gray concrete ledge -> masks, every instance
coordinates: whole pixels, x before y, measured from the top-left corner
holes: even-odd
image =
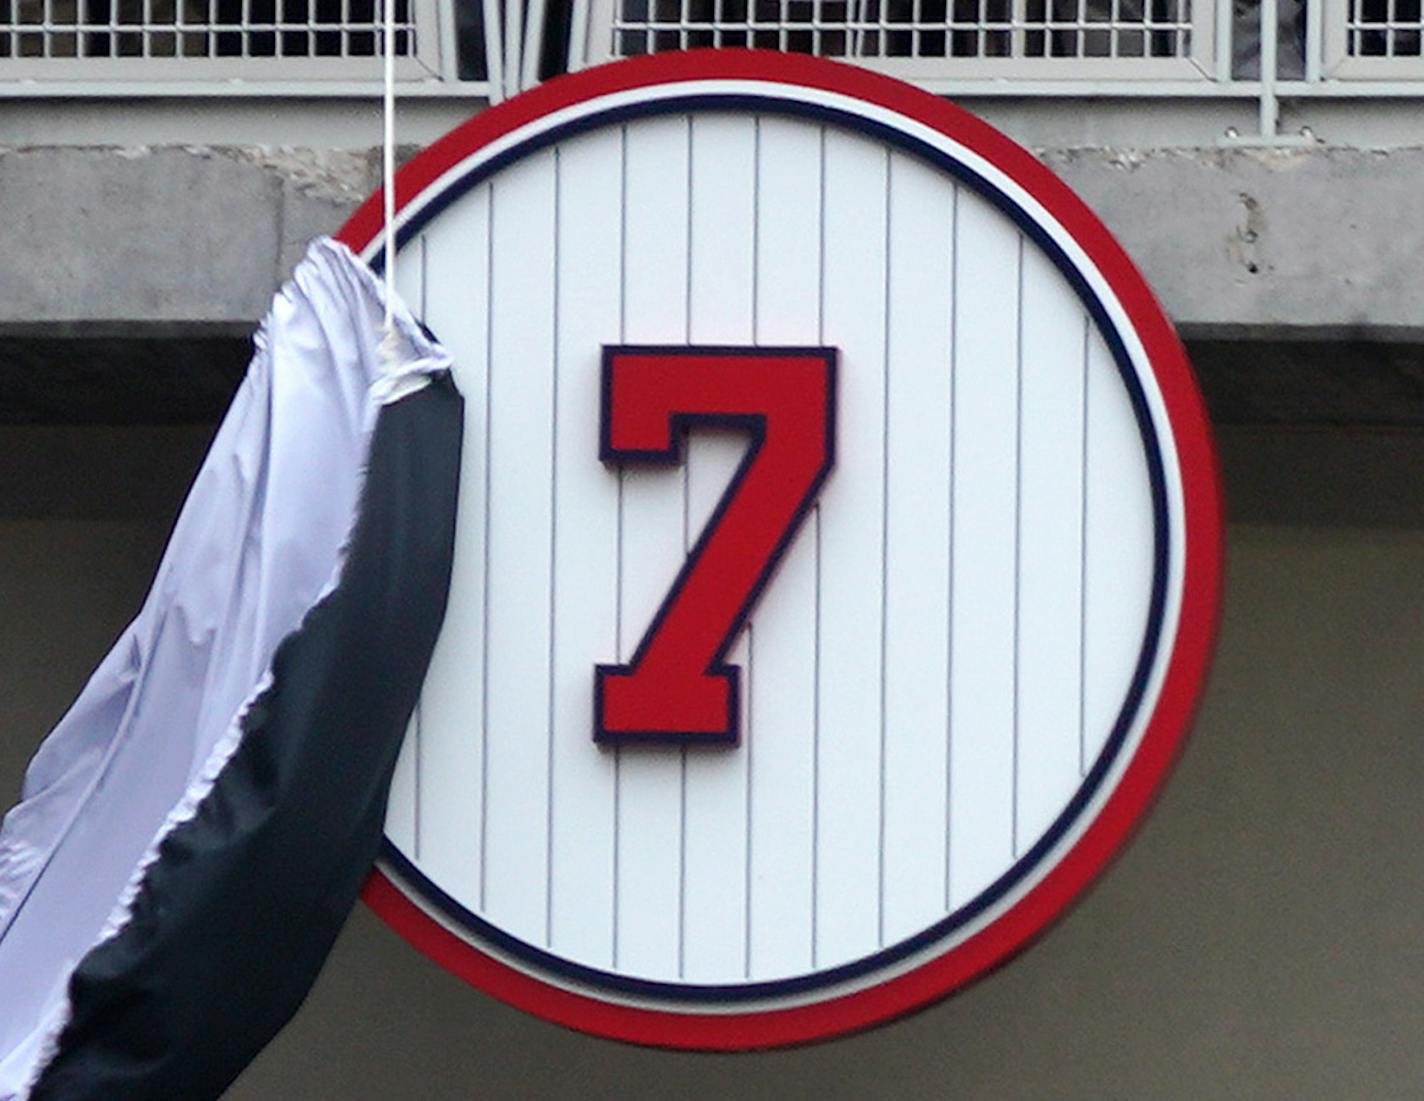
[[[1320,148],[1263,150],[1044,151],[1042,157],[1094,208],[1132,254],[1185,335],[1243,338],[1417,339],[1424,331],[1424,208],[1418,201],[1419,181],[1424,178],[1424,148],[1371,151]]]
[[[48,326],[249,326],[265,312],[273,293],[313,237],[334,230],[379,182],[378,153],[222,147],[142,147],[129,149],[29,148],[0,150],[0,210],[6,211],[6,248],[0,252],[0,325],[13,333]]]
[[[0,333],[98,333],[126,327],[158,332],[229,332],[256,321],[310,238],[336,229],[379,180],[375,150],[326,150],[237,146],[168,146],[128,148],[33,147],[0,149],[0,208],[6,213],[6,248],[0,251]],[[1040,155],[1100,214],[1137,260],[1186,336],[1224,338],[1411,340],[1424,338],[1424,207],[1417,199],[1424,176],[1424,148],[1370,151],[1319,147],[1287,150],[1044,150]]]

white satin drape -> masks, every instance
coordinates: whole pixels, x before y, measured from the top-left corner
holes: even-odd
[[[319,239],[278,295],[255,340],[255,356],[184,504],[146,603],[29,764],[21,799],[0,826],[0,1101],[25,1098],[68,1015],[67,980],[84,953],[125,925],[130,903],[164,835],[192,815],[241,739],[240,713],[264,683],[273,653],[338,577],[358,501],[370,439],[380,405],[421,387],[430,374],[450,367],[444,351],[425,336],[404,305],[395,302],[396,352],[380,351],[384,295],[378,279],[343,244]]]

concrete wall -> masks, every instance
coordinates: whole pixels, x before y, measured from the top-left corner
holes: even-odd
[[[1424,646],[1424,433],[1232,428],[1221,439],[1230,505],[1228,593],[1218,661],[1195,735],[1157,810],[1122,858],[1074,911],[1023,957],[946,1003],[868,1034],[802,1050],[746,1056],[687,1056],[647,1051],[573,1035],[505,1008],[429,964],[362,909],[355,913],[307,1007],[229,1093],[233,1101],[608,1097],[1292,1099],[1414,1096],[1424,1075],[1423,863],[1417,855],[1424,812],[1424,738],[1419,737]],[[138,603],[206,431],[200,428],[0,428],[0,791],[0,804],[13,797],[24,761]]]
[[[379,181],[377,150],[339,145],[350,127],[327,134],[309,117],[302,145],[213,144],[224,129],[216,124],[202,144],[163,144],[163,115],[119,131],[137,145],[24,144],[27,128],[0,110],[0,209],[5,212],[7,247],[0,251],[0,331],[90,331],[117,326],[208,331],[249,325],[264,312],[270,296],[313,236],[334,231]],[[1062,108],[1046,104],[1037,112],[1000,110],[1010,133],[1035,146],[1049,164],[1094,207],[1139,263],[1178,325],[1188,336],[1419,340],[1424,334],[1424,209],[1417,201],[1417,182],[1424,173],[1424,146],[1369,148],[1318,145],[1274,149],[1154,144],[1076,146],[1047,124]],[[474,107],[433,117],[446,124]],[[406,140],[433,139],[421,125]]]
[[[182,421],[222,406],[246,356],[246,337],[311,238],[335,230],[378,182],[378,156],[370,146],[343,147],[361,127],[334,125],[331,146],[206,145],[8,146],[9,130],[24,132],[13,114],[0,110],[0,210],[5,211],[6,248],[0,250],[0,421]],[[1216,414],[1224,419],[1400,425],[1424,422],[1424,205],[1416,201],[1424,160],[1423,146],[1385,148],[1045,148],[1042,157],[1097,210],[1141,266],[1193,349]],[[1048,103],[1028,113],[999,104],[1012,133],[1033,138],[1062,108]],[[137,131],[171,137],[160,112]],[[454,121],[446,110],[423,123]],[[229,136],[251,136],[250,120]]]

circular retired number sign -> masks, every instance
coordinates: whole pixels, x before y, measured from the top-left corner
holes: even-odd
[[[454,356],[466,414],[454,572],[446,621],[393,785],[384,855],[366,897],[388,922],[435,960],[500,998],[562,1024],[635,1042],[715,1050],[797,1043],[871,1025],[946,995],[1026,945],[1093,879],[1145,811],[1182,738],[1208,662],[1218,603],[1219,501],[1208,423],[1177,337],[1131,262],[1084,205],[1028,153],[961,110],[894,80],[816,59],[721,50],[637,59],[557,80],[479,115],[412,161],[398,177],[398,281],[404,296]],[[344,228],[344,241],[381,266],[381,208],[373,199]]]

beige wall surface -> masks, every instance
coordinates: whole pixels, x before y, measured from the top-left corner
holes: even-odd
[[[943,1004],[861,1036],[792,1051],[740,1056],[672,1055],[589,1039],[525,1017],[441,972],[358,908],[306,1007],[228,1094],[232,1101],[284,1099],[647,1098],[1400,1098],[1418,1096],[1424,1077],[1424,723],[1424,434],[1236,428],[1221,435],[1230,513],[1227,595],[1217,663],[1194,736],[1156,811],[1118,862],[1070,914],[1021,958]],[[6,428],[0,440],[0,805],[14,799],[24,762],[137,606],[203,442],[205,430]]]

